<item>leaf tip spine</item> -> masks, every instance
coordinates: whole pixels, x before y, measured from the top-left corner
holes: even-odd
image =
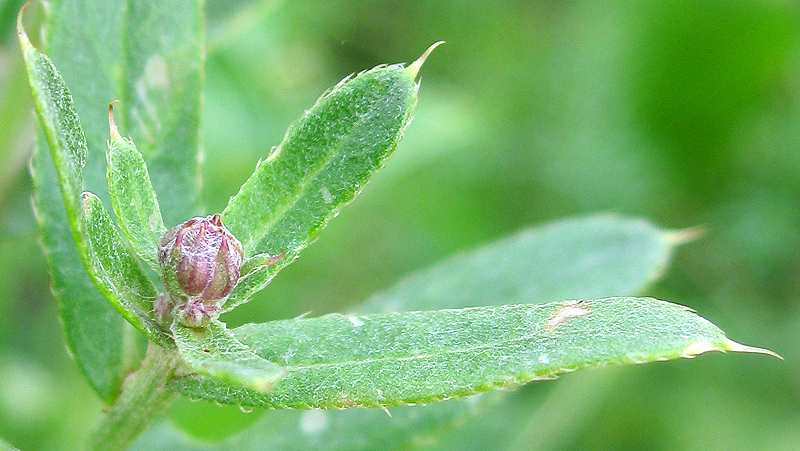
[[[23,51],[27,48],[32,46],[23,25],[23,17],[26,10],[33,1],[34,0],[28,0],[20,9],[17,18],[16,24],[18,37]]]
[[[699,239],[706,233],[706,228],[703,226],[696,226],[683,229],[666,231],[666,239],[668,243],[674,246],[679,246],[690,243]]]
[[[115,120],[113,112],[113,106],[120,101],[116,99],[109,103],[108,114],[108,118],[110,131],[110,135],[112,140],[118,140],[122,138],[119,132],[118,127]]]
[[[784,361],[784,358],[778,354],[771,350],[764,348],[755,347],[742,344],[729,339],[725,338],[723,345],[723,349],[726,351],[748,353],[762,354],[771,356]]]
[[[406,68],[407,73],[413,76],[411,77],[415,79],[420,69],[425,62],[429,55],[439,46],[445,43],[446,41],[440,40],[429,46],[423,54]]]

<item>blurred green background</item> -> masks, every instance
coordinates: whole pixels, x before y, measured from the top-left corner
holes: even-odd
[[[786,362],[750,355],[707,355],[692,361],[580,372],[526,388],[545,397],[554,385],[607,374],[614,380],[602,394],[577,394],[554,408],[549,423],[579,419],[550,442],[552,449],[796,450],[800,445],[800,130],[800,3],[781,0],[480,2],[472,1],[285,1],[207,1],[207,69],[202,126],[204,150],[204,194],[208,212],[218,212],[289,125],[329,87],[348,74],[383,63],[412,60],[437,39],[448,41],[425,63],[416,117],[390,163],[302,256],[253,301],[226,318],[233,324],[345,309],[418,268],[525,227],[561,217],[604,211],[646,217],[667,228],[704,227],[703,238],[680,249],[665,278],[644,293],[693,307],[739,341],[776,350]],[[66,350],[30,206],[31,183],[26,167],[33,143],[34,116],[13,25],[21,0],[0,0],[0,435],[24,451],[73,449],[100,414],[101,404],[80,375]],[[262,413],[181,400],[173,406],[169,418],[195,436],[222,438],[257,419]],[[546,441],[548,429],[528,431]]]

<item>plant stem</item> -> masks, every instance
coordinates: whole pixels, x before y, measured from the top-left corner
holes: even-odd
[[[146,355],[139,370],[126,385],[119,397],[111,407],[90,438],[88,450],[95,451],[117,451],[126,449],[140,433],[165,410],[177,396],[177,393],[168,388],[166,384],[181,360],[176,351],[164,349],[150,341]]]

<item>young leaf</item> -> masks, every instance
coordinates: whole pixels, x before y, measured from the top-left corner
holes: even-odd
[[[392,154],[410,121],[419,86],[415,79],[420,66],[435,44],[416,62],[407,68],[402,65],[380,66],[344,80],[324,95],[288,130],[283,142],[258,164],[255,171],[231,200],[222,215],[223,222],[242,243],[247,256],[263,253],[276,256],[285,250],[286,257],[271,267],[251,273],[253,285],[262,288],[275,273],[295,259],[300,251],[312,241],[318,232],[342,207],[353,199],[364,185]],[[241,289],[226,305],[226,311],[247,300]]]
[[[85,156],[85,144],[69,92],[50,61],[30,44],[21,23],[22,11],[18,17],[18,33],[34,96],[38,115],[43,119],[47,137],[40,140],[31,163],[31,170],[34,187],[33,203],[42,238],[41,242],[51,275],[51,289],[59,304],[59,310],[69,348],[90,384],[104,400],[111,401],[118,394],[125,374],[132,369],[130,363],[139,353],[143,341],[124,333],[126,326],[124,321],[101,294],[84,269],[84,263],[76,250],[75,231],[83,224],[77,219],[81,211],[78,195],[81,188],[81,169]],[[48,157],[43,149],[46,141],[59,147],[51,147],[53,158]],[[53,159],[62,163],[58,169],[53,163]]]
[[[449,310],[356,316],[332,315],[243,326],[234,330],[234,335],[259,356],[286,367],[287,375],[266,394],[239,388],[218,380],[194,376],[183,377],[174,381],[178,390],[190,396],[227,403],[278,408],[339,408],[359,406],[380,406],[425,403],[554,377],[565,372],[590,366],[639,363],[693,356],[708,351],[770,352],[740,345],[727,339],[717,327],[684,307],[653,299],[635,298],[609,298],[609,299],[534,305],[530,304]]]
[[[45,32],[48,55],[54,60],[71,89],[76,110],[84,120],[84,131],[90,152],[82,175],[86,186],[105,197],[106,174],[103,153],[108,137],[106,106],[110,100],[123,98],[122,122],[138,142],[146,161],[162,207],[170,209],[163,218],[175,224],[196,213],[199,183],[198,146],[202,68],[203,16],[199,0],[148,2],[129,2],[121,0],[52,0],[47,2]],[[36,173],[35,209],[42,234],[42,243],[50,271],[54,295],[59,301],[67,342],[77,362],[101,397],[110,402],[115,396],[124,377],[132,368],[127,362],[140,360],[130,355],[143,355],[146,341],[125,332],[128,327],[95,287],[84,270],[77,253],[62,201],[50,202],[60,197],[58,179],[48,157],[40,155],[32,160],[32,171]],[[135,344],[130,344],[125,337],[133,337]],[[71,190],[74,196],[80,193],[80,188]]]
[[[285,369],[256,355],[232,336],[223,323],[213,320],[206,328],[189,328],[174,322],[171,328],[181,356],[188,367],[191,371],[220,380],[233,385],[265,393],[278,381],[285,375]]]
[[[160,271],[158,259],[158,246],[160,238],[166,231],[145,162],[132,141],[121,136],[114,119],[113,104],[109,106],[110,139],[106,156],[107,162],[107,182],[113,209],[122,231],[138,255],[156,271]]]
[[[144,272],[136,258],[129,253],[125,243],[116,231],[112,220],[99,199],[91,193],[85,191],[83,195],[85,230],[89,243],[88,256],[94,262],[90,267],[90,273],[105,296],[132,325],[143,332],[152,340],[164,347],[172,347],[172,340],[149,315],[158,295],[156,287]]]
[[[395,286],[374,296],[357,307],[360,312],[383,312],[440,309],[519,303],[536,303],[568,299],[595,298],[638,294],[648,282],[657,278],[666,267],[674,247],[686,239],[681,233],[663,231],[645,220],[622,218],[612,215],[599,215],[558,221],[527,229],[464,254],[460,254],[406,277]]]

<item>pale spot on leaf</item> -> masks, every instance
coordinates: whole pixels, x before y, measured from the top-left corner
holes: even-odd
[[[302,414],[300,421],[300,429],[304,434],[311,435],[319,433],[323,431],[327,428],[328,421],[326,412],[322,410],[310,410]]]
[[[589,307],[581,301],[568,303],[558,308],[546,323],[546,328],[551,331],[557,328],[569,319],[587,316],[590,312]]]
[[[145,79],[148,86],[152,87],[167,88],[169,84],[169,79],[166,62],[164,60],[161,56],[156,55],[150,58],[147,62],[145,68]]]
[[[550,359],[548,355],[546,354],[541,354],[540,356],[539,354],[538,360],[541,364],[546,365],[547,365],[550,363]]]
[[[351,324],[356,327],[360,327],[364,325],[364,322],[359,318],[355,316],[349,316],[348,319]]]

